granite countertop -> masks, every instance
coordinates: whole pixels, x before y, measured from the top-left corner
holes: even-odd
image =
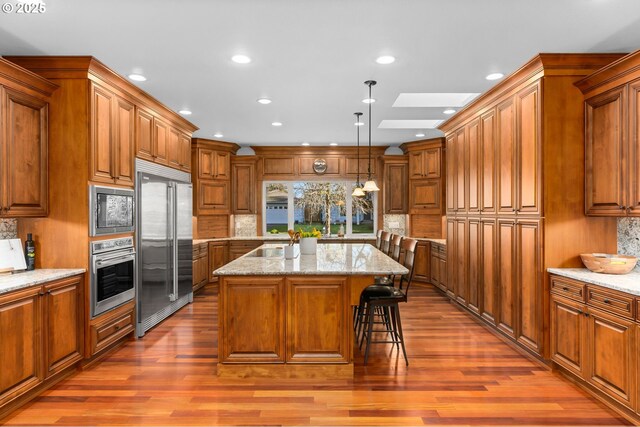
[[[298,255],[294,260],[285,260],[283,256],[271,257],[260,257],[252,256],[259,250],[279,247],[283,245],[266,244],[221,267],[213,272],[214,275],[223,276],[248,275],[371,275],[406,274],[408,270],[369,244],[359,243],[326,244],[318,243],[316,255]]]
[[[30,271],[26,271],[13,274],[0,276],[0,294],[6,293],[36,285],[84,273],[86,269],[37,269]]]
[[[585,268],[550,268],[546,270],[550,273],[569,278],[597,285],[611,289],[635,295],[640,297],[640,273],[636,272],[631,272],[623,275],[595,273]]]
[[[221,238],[199,239],[194,239],[192,244],[197,244],[209,242],[228,241],[289,241],[289,236],[285,233],[278,234],[271,234],[263,236],[240,236]],[[375,240],[377,236],[370,234],[356,234],[354,235],[345,235],[345,237],[340,237],[336,236],[326,237],[320,240],[330,241],[334,242],[343,240],[348,241],[360,241]],[[446,245],[446,239],[424,238],[415,238],[416,240],[433,242],[439,244]]]
[[[413,239],[415,239],[419,241],[426,241],[431,242],[442,245],[446,246],[446,239],[428,238],[419,238],[417,237]]]

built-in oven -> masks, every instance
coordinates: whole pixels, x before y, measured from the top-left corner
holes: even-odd
[[[133,243],[133,236],[114,239],[95,241],[91,242],[91,273],[90,283],[91,305],[91,318],[95,317],[128,301],[132,300],[135,295],[135,249]]]
[[[89,214],[90,236],[96,236],[112,234],[133,232],[135,224],[134,203],[134,190],[130,189],[91,185],[89,188]]]

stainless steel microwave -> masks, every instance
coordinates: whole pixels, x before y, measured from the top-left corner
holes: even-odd
[[[134,200],[134,190],[111,187],[92,185],[89,189],[89,217],[90,236],[98,236],[121,233],[133,232],[135,225]]]

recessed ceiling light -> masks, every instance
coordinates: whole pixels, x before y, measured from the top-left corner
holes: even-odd
[[[251,62],[251,58],[245,55],[234,55],[231,59],[233,60],[231,61],[241,64],[246,64]]]
[[[379,64],[390,64],[394,62],[395,62],[395,57],[389,55],[385,55],[377,58],[376,61]]]
[[[214,137],[218,138],[222,138],[224,135],[220,133],[216,133],[215,132]]]
[[[504,78],[504,74],[500,73],[492,73],[488,75],[487,74],[486,79],[491,81],[492,80],[497,80],[502,78],[503,76]]]
[[[307,142],[304,142],[300,145],[304,146],[308,146],[311,144]]]
[[[328,145],[332,146],[338,146],[338,143],[334,142],[333,142]]]
[[[181,109],[183,110],[179,110],[179,113],[183,115],[191,115],[192,113],[191,111],[186,109]]]
[[[147,80],[146,77],[140,74],[133,73],[128,76],[129,78],[130,79],[134,81],[142,82]]]
[[[375,103],[376,101],[376,99],[370,98],[366,98],[362,100],[362,102],[368,104]]]
[[[256,101],[259,103],[265,105],[270,104],[272,101],[270,99],[266,98],[260,98]]]
[[[354,125],[357,126],[363,126],[364,124],[364,122],[355,122]]]
[[[445,114],[449,115],[454,113],[457,111],[454,109],[446,109],[442,112]]]
[[[277,127],[279,127],[283,125],[281,122],[272,122],[272,126]]]
[[[417,137],[422,138],[420,137],[425,137],[425,134],[423,133],[419,133],[415,135]]]

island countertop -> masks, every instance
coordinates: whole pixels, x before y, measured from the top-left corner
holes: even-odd
[[[286,260],[282,255],[262,257],[256,256],[258,251],[285,247],[281,244],[266,244],[221,267],[213,272],[214,275],[223,276],[261,276],[304,275],[386,275],[390,274],[399,275],[408,273],[407,269],[371,245],[363,243],[323,244],[318,242],[316,255],[304,255],[300,254],[292,260]]]

